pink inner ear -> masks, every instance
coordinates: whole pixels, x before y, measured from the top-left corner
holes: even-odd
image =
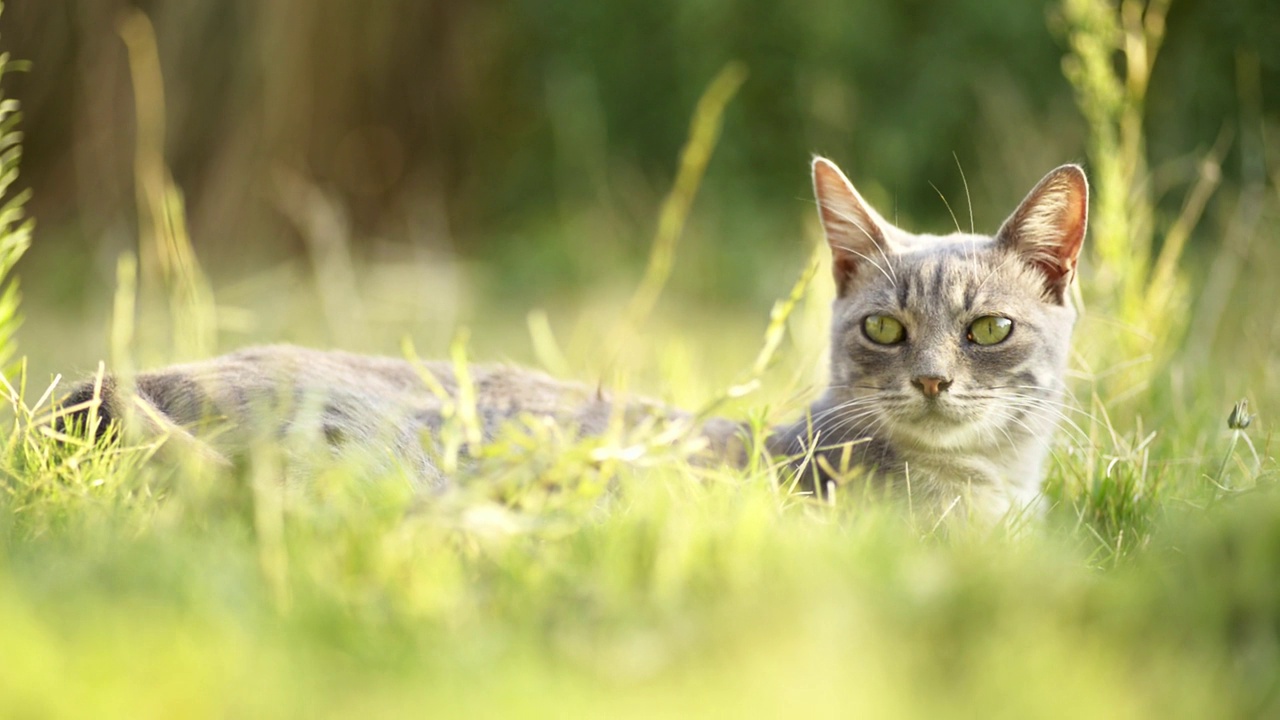
[[[1074,270],[1087,228],[1088,202],[1088,189],[1083,174],[1079,169],[1072,166],[1070,171],[1065,172],[1065,186],[1059,189],[1066,197],[1060,216],[1060,240],[1057,246],[1061,260],[1061,265],[1069,271]]]
[[[835,165],[822,158],[816,158],[813,164],[814,190],[825,235],[833,256],[833,274],[839,296],[844,296],[863,259],[884,251],[884,236],[872,212],[867,208],[850,183]]]
[[[844,241],[853,239],[864,213],[848,182],[835,166],[826,161],[817,160],[813,167],[815,193],[819,207],[820,215],[829,243],[834,247],[837,243],[847,245]]]
[[[1048,174],[1032,191],[998,233],[1001,240],[1039,269],[1045,275],[1048,291],[1060,302],[1073,276],[1087,227],[1088,201],[1088,185],[1082,170],[1078,166],[1068,165],[1059,168]]]

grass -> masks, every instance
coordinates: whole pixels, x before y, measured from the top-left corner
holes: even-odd
[[[8,716],[425,714],[526,716],[811,715],[1245,716],[1273,707],[1280,583],[1272,569],[1280,552],[1280,496],[1266,488],[1222,495],[1207,490],[1207,471],[1218,464],[1100,456],[1095,467],[1068,457],[1056,467],[1052,492],[1060,499],[1045,527],[1016,540],[980,534],[936,540],[896,515],[846,499],[830,507],[780,493],[767,473],[695,472],[670,458],[619,470],[611,493],[572,447],[495,454],[495,464],[456,495],[424,505],[398,484],[332,473],[283,505],[250,476],[202,478],[137,464],[145,450],[113,457],[98,447],[55,452],[46,441],[16,433],[26,444],[7,451],[0,579],[6,663],[0,678],[0,702]]]
[[[791,494],[763,462],[743,471],[692,467],[678,449],[633,439],[576,440],[545,427],[514,432],[489,447],[452,494],[424,501],[398,477],[367,478],[339,466],[283,497],[278,464],[265,458],[227,474],[153,461],[156,448],[55,442],[39,425],[53,394],[30,362],[5,375],[11,409],[0,441],[0,713],[7,717],[482,716],[1274,717],[1280,701],[1280,502],[1269,412],[1279,402],[1269,273],[1280,251],[1259,243],[1237,282],[1211,298],[1225,320],[1212,338],[1173,335],[1144,364],[1113,355],[1115,334],[1176,325],[1159,303],[1137,302],[1150,269],[1109,268],[1105,288],[1086,265],[1081,280],[1090,311],[1077,330],[1074,425],[1061,433],[1045,489],[1052,506],[1043,522],[1016,534],[975,530],[940,536],[901,513],[843,491],[830,504]],[[479,298],[471,346],[449,336],[417,337],[420,354],[504,356],[651,394],[687,408],[715,404],[741,417],[784,419],[819,378],[825,340],[826,274],[797,257],[798,285],[775,313],[709,310],[670,294],[636,301],[616,291],[636,278],[604,277],[565,308],[532,314]],[[335,302],[324,319],[307,310],[322,283],[261,282],[204,286],[181,229],[180,197],[151,158],[155,192],[140,198],[159,254],[122,263],[110,345],[123,366],[208,343],[179,331],[237,317],[231,305],[271,308],[297,337],[339,332],[353,303]],[[370,301],[358,348],[395,352],[417,315]],[[355,263],[343,290],[415,296],[414,275]],[[170,324],[134,323],[135,281],[172,302]],[[31,327],[20,357],[65,354],[46,327]],[[625,354],[601,358],[599,343],[630,316]],[[1245,395],[1258,415],[1247,428],[1228,427],[1228,412]],[[30,226],[10,224],[0,247],[20,248]],[[1201,279],[1181,274],[1166,281],[1195,298]],[[674,253],[680,219],[667,217],[663,252]],[[220,310],[184,316],[208,292]],[[16,296],[6,303],[0,329],[16,327]],[[146,51],[146,36],[134,17],[131,49]],[[681,269],[667,257],[655,284]],[[1110,183],[1134,180],[1115,168]]]
[[[598,445],[549,436],[498,443],[454,495],[424,503],[395,478],[374,481],[335,470],[284,503],[272,490],[275,467],[215,477],[147,461],[151,448],[59,447],[34,429],[21,405],[0,453],[0,608],[4,621],[0,708],[11,716],[479,715],[502,716],[958,715],[1167,717],[1250,716],[1274,711],[1280,607],[1280,505],[1265,408],[1275,406],[1275,387],[1255,371],[1268,348],[1242,339],[1216,363],[1226,371],[1183,376],[1178,365],[1146,392],[1123,399],[1093,396],[1091,381],[1075,382],[1079,429],[1062,433],[1046,490],[1055,504],[1043,525],[1014,539],[983,532],[940,539],[908,519],[847,493],[830,506],[786,494],[766,467],[747,472],[691,469],[678,453],[656,447],[624,463],[602,463]],[[708,401],[739,374],[680,361],[704,345],[708,330],[698,315],[660,303],[642,346],[611,376],[693,407]],[[817,373],[827,289],[820,280],[802,294],[761,388],[739,400],[734,412],[786,414],[799,383]],[[750,377],[767,319],[716,317],[733,346],[719,349]],[[590,377],[595,359],[576,336],[602,336],[590,313],[569,324],[560,353],[570,374]],[[1262,413],[1244,432],[1260,458],[1227,427],[1227,414],[1242,382]],[[534,343],[510,327],[488,329],[474,344],[506,342],[514,356],[533,359]],[[33,378],[22,395],[34,406],[44,386]],[[1240,313],[1247,309],[1260,284],[1231,304]]]

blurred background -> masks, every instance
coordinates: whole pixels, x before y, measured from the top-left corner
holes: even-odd
[[[118,256],[139,243],[134,89],[120,24],[126,10],[137,7],[153,22],[164,93],[163,155],[185,199],[191,240],[222,305],[220,345],[279,339],[394,350],[393,337],[426,327],[431,350],[458,325],[505,315],[520,323],[531,307],[585,307],[597,293],[628,294],[641,273],[697,99],[727,62],[741,61],[750,75],[733,101],[683,237],[666,302],[688,310],[723,308],[760,318],[793,281],[812,251],[808,158],[815,152],[837,160],[872,203],[909,230],[944,231],[958,224],[991,231],[1045,170],[1067,161],[1087,162],[1086,127],[1062,68],[1068,44],[1057,4],[1024,0],[810,0],[577,0],[269,0],[8,0],[0,24],[0,45],[33,68],[4,79],[25,110],[24,183],[33,188],[37,238],[21,267],[33,362],[73,359],[81,370],[103,357]],[[1158,206],[1175,214],[1196,177],[1196,162],[1224,133],[1232,135],[1220,189],[1191,241],[1192,249],[1211,247],[1225,222],[1242,168],[1237,131],[1242,103],[1274,128],[1280,93],[1280,5],[1271,0],[1177,0],[1168,13],[1167,33],[1149,90],[1147,142]],[[344,244],[366,321],[321,323],[314,330],[298,319],[314,308],[316,235]],[[393,317],[394,333],[367,333],[368,317]],[[495,339],[489,350],[519,357],[523,351]]]

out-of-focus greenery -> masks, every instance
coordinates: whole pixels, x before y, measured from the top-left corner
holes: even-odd
[[[1272,717],[1280,703],[1280,505],[1271,429],[1280,397],[1280,326],[1274,308],[1280,210],[1275,142],[1275,10],[1267,4],[1175,3],[1125,17],[1102,0],[1037,3],[353,3],[296,1],[144,4],[156,30],[121,4],[29,0],[7,6],[0,30],[37,64],[18,89],[30,112],[22,185],[33,184],[41,231],[20,270],[26,295],[18,350],[28,372],[5,374],[10,405],[0,456],[0,711],[5,716],[497,716]],[[963,166],[978,230],[991,230],[1045,170],[1065,160],[1090,160],[1095,228],[1080,277],[1085,313],[1076,335],[1072,397],[1047,479],[1048,517],[1019,533],[936,531],[845,488],[828,504],[792,494],[764,459],[743,470],[690,467],[680,450],[634,438],[575,441],[546,428],[503,436],[455,492],[426,500],[397,478],[366,478],[340,466],[282,498],[279,466],[260,458],[231,474],[148,461],[155,447],[107,447],[49,438],[50,371],[86,373],[103,357],[124,370],[264,339],[397,353],[407,335],[421,355],[447,356],[467,325],[473,358],[509,358],[693,408],[741,394],[718,411],[755,420],[793,417],[821,379],[830,288],[825,268],[803,283],[817,239],[804,169],[811,150],[834,155],[875,204],[913,230],[947,228],[968,218]],[[747,67],[696,198],[697,152],[680,153],[696,103],[730,59]],[[1146,89],[1131,83],[1126,64],[1150,62],[1151,33],[1166,30]],[[660,287],[671,254],[671,281],[654,304],[638,289],[652,247],[647,283]],[[713,138],[717,103],[706,101],[693,135]],[[789,318],[767,310],[801,276]],[[1228,410],[1243,396],[1257,416],[1228,428]],[[708,97],[733,93],[732,70]],[[1199,213],[1197,187],[1214,185]]]
[[[417,296],[386,282],[395,303],[418,305],[420,324],[477,323],[479,305],[494,297],[521,307],[581,303],[576,291],[636,277],[645,258],[693,103],[728,62],[742,62],[750,77],[727,111],[724,133],[695,202],[671,288],[696,302],[760,313],[789,283],[787,272],[810,252],[801,228],[812,219],[805,160],[815,151],[835,158],[874,204],[911,229],[942,231],[957,223],[990,229],[1044,171],[1065,161],[1094,162],[1088,127],[1062,69],[1071,24],[1055,3],[1002,0],[936,4],[869,0],[589,2],[453,2],[314,0],[138,2],[155,26],[163,124],[142,134],[159,147],[184,199],[191,243],[220,293],[248,314],[222,313],[224,346],[281,337],[288,324],[270,322],[277,299],[245,291],[313,275],[316,239],[341,237],[357,264],[381,276],[418,273]],[[149,225],[136,183],[136,98],[121,29],[130,0],[21,0],[11,3],[0,27],[16,56],[34,61],[31,72],[9,78],[28,115],[25,170],[41,240],[23,262],[33,300],[34,361],[40,369],[90,368],[107,352],[106,323],[118,259]],[[1197,165],[1224,130],[1230,135],[1220,191],[1191,238],[1192,250],[1212,252],[1233,219],[1234,195],[1258,184],[1261,132],[1278,107],[1269,89],[1280,79],[1280,8],[1265,0],[1219,4],[1184,0],[1173,3],[1146,99],[1147,189],[1157,204],[1152,231],[1158,244],[1199,176]],[[350,330],[331,330],[322,338],[295,330],[292,338],[390,349]],[[51,357],[40,350],[69,333],[85,339]]]
[[[28,173],[44,235],[30,262],[61,265],[92,284],[55,279],[57,296],[79,311],[98,299],[81,291],[111,285],[115,254],[132,244],[138,226],[134,187],[132,86],[118,29],[124,8],[137,5],[154,21],[167,98],[166,157],[188,201],[194,244],[208,266],[241,274],[247,259],[276,261],[302,252],[303,233],[281,197],[278,172],[290,172],[330,194],[351,222],[351,238],[363,254],[402,257],[416,248],[477,258],[499,275],[503,291],[535,296],[598,275],[602,262],[632,267],[641,262],[694,100],[727,62],[742,61],[751,75],[732,108],[694,218],[708,255],[686,257],[685,286],[712,298],[768,298],[783,286],[772,263],[800,256],[794,222],[805,210],[805,158],[817,151],[844,163],[871,201],[910,225],[942,230],[953,222],[930,182],[943,192],[967,226],[962,167],[980,227],[997,224],[1008,201],[1056,163],[1086,159],[1085,127],[1061,70],[1067,27],[1054,3],[1022,0],[966,0],[944,3],[867,0],[621,0],[617,2],[258,0],[131,2],[127,0],[18,0],[7,11],[3,26],[15,55],[34,61],[34,71],[14,82],[29,114]],[[1201,152],[1239,117],[1240,97],[1280,81],[1280,9],[1270,0],[1178,0],[1168,14],[1168,34],[1151,82],[1149,134],[1156,193],[1176,212]],[[1280,101],[1267,92],[1255,99],[1272,115]],[[1239,179],[1236,155],[1225,172],[1229,185]]]
[[[10,277],[18,261],[30,246],[33,223],[26,215],[25,206],[31,195],[30,190],[15,190],[22,154],[22,132],[17,128],[22,119],[18,102],[6,98],[0,89],[0,281],[6,285],[0,295],[0,367],[11,372],[16,369],[9,365],[16,353],[16,334],[21,321],[19,309],[20,297],[17,279]],[[0,52],[0,80],[8,71],[24,69],[24,64],[12,62],[9,54]]]

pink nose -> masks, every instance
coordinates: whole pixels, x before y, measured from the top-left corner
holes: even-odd
[[[938,396],[942,391],[946,391],[952,384],[952,380],[938,376],[920,376],[912,379],[912,384],[916,387],[927,397],[933,398]]]

